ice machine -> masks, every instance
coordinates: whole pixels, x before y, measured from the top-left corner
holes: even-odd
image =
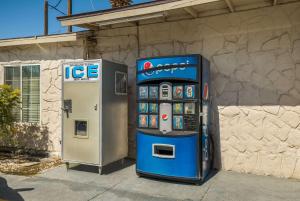
[[[200,55],[185,55],[181,56],[159,57],[141,59],[137,60],[136,74],[137,84],[137,128],[136,132],[137,154],[136,171],[138,175],[155,177],[197,183],[201,183],[207,176],[209,172],[211,162],[210,133],[211,105],[209,92],[210,90],[210,65],[209,61]]]
[[[63,112],[62,123],[62,159],[66,164],[75,163],[98,166],[100,175],[103,167],[108,164],[122,159],[127,156],[128,150],[128,137],[127,133],[128,121],[127,80],[127,66],[100,59],[100,60],[73,61],[62,64],[62,89],[62,108]]]

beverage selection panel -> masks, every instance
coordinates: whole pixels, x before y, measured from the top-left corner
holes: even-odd
[[[145,128],[152,129],[160,129],[160,123],[162,124],[170,118],[172,130],[177,131],[193,131],[197,129],[197,119],[196,104],[200,104],[196,100],[196,84],[182,83],[169,83],[165,84],[149,85],[142,85],[138,86],[137,92],[138,98],[138,127],[145,129]],[[167,112],[162,108],[166,103],[172,106],[170,108],[171,112]]]

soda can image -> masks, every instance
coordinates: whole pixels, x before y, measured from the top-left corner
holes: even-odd
[[[183,116],[173,116],[173,129],[180,130],[184,129],[183,128]]]
[[[183,86],[181,85],[177,85],[179,86],[173,86],[173,98],[178,99],[182,99],[183,97]]]
[[[187,114],[195,114],[195,103],[185,103],[184,106],[184,113]]]
[[[158,115],[149,115],[149,128],[158,128]]]
[[[139,98],[142,99],[148,99],[148,86],[140,86],[139,89]]]
[[[158,99],[158,86],[150,86],[149,89],[149,98],[154,99]]]
[[[139,113],[148,113],[148,103],[139,103]]]
[[[173,106],[173,114],[182,114],[183,112],[183,103],[174,103]]]
[[[149,111],[150,113],[154,113],[154,114],[158,113],[158,104],[156,103],[149,103]]]
[[[185,88],[185,98],[195,98],[195,85],[186,85]]]
[[[148,115],[139,115],[139,127],[142,128],[147,128],[148,126]]]

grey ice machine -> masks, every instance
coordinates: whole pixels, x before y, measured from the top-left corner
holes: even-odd
[[[100,59],[98,60],[90,60],[67,62],[62,64],[62,111],[62,158],[69,168],[69,163],[74,163],[98,166],[100,175],[104,166],[116,161],[120,160],[127,156],[128,152],[128,111],[127,88],[127,66]]]

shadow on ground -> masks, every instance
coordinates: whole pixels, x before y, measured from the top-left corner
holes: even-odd
[[[123,159],[125,160],[120,160],[107,165],[102,168],[102,174],[104,175],[109,174],[113,172],[120,171],[118,170],[124,169],[135,164],[135,160],[129,159]],[[99,169],[98,166],[85,165],[81,164],[70,164],[70,166],[69,170],[84,171],[84,172],[99,173]]]
[[[17,189],[13,189],[9,187],[6,180],[2,177],[0,177],[0,200],[9,200],[18,201],[22,201],[24,200],[20,194],[17,192],[26,191],[31,191],[35,189],[33,188],[27,188]]]

